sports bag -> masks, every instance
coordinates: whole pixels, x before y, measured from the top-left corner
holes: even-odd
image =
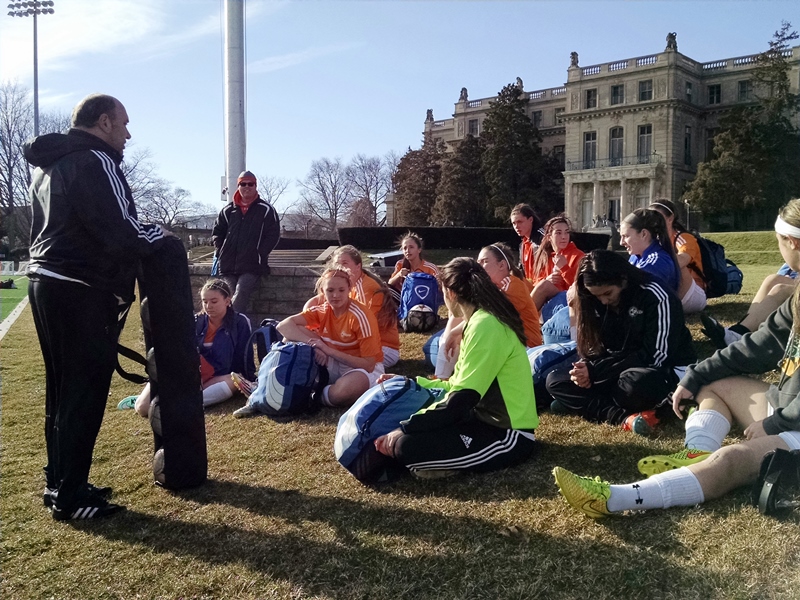
[[[564,362],[571,359],[577,355],[577,345],[575,341],[568,341],[563,343],[557,343],[547,344],[527,349],[527,353],[531,368],[534,385],[546,382],[547,375]]]
[[[425,332],[430,331],[438,325],[438,308],[440,304],[438,283],[435,277],[429,274],[420,272],[412,272],[407,275],[403,283],[398,311],[398,315],[400,326],[406,333],[413,332]]]
[[[741,291],[743,280],[743,273],[731,260],[726,259],[724,247],[716,242],[702,237],[699,233],[694,232],[700,250],[703,267],[701,272],[694,264],[690,267],[703,278],[706,284],[706,298],[714,298],[729,294],[737,294]]]
[[[375,439],[398,428],[401,422],[420,410],[438,400],[445,390],[439,389],[430,390],[420,386],[415,380],[400,376],[396,376],[368,389],[339,419],[335,437],[334,452],[337,460],[361,482],[375,482],[385,480],[390,476],[387,471],[393,461],[384,461],[374,448],[373,443]]]
[[[314,358],[314,348],[308,344],[297,342],[276,342],[260,364],[257,386],[248,399],[248,406],[260,413],[270,416],[292,416],[310,412],[312,408],[312,395],[314,391],[327,385],[328,377],[327,369],[318,366]]]
[[[246,379],[251,381],[255,379],[261,363],[268,353],[274,343],[282,340],[283,336],[279,334],[277,329],[278,321],[273,319],[263,319],[259,328],[255,329],[251,334],[247,342],[244,359],[245,367],[244,375]]]
[[[762,460],[759,476],[752,490],[752,501],[762,514],[769,515],[779,514],[789,509],[800,507],[800,450],[786,450],[778,448],[766,454]]]

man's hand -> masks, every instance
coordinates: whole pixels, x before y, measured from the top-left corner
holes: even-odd
[[[680,420],[684,418],[682,413],[683,409],[681,405],[683,400],[691,400],[694,396],[691,392],[682,386],[679,385],[672,396],[673,410]]]

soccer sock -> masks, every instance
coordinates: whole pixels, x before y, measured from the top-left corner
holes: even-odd
[[[326,385],[322,390],[322,403],[324,406],[331,407],[335,406],[331,401],[329,397],[329,391],[332,385]]]
[[[743,334],[739,333],[731,328],[725,328],[725,333],[724,340],[727,345],[729,345],[741,339]]]
[[[233,392],[225,381],[220,381],[203,390],[203,405],[206,407],[218,404],[232,397]]]
[[[626,510],[647,510],[657,508],[668,508],[672,506],[690,506],[704,502],[704,495],[696,476],[687,468],[674,469],[631,484],[610,486],[610,496],[607,502],[608,511],[615,512]]]
[[[686,448],[709,451],[713,452],[719,449],[731,426],[727,419],[719,412],[707,409],[699,409],[687,417],[685,428],[686,432],[685,443]]]

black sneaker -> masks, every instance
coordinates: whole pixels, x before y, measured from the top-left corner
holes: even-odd
[[[92,495],[96,495],[107,500],[111,497],[113,492],[112,488],[107,486],[101,487],[96,486],[90,483],[87,483],[85,489],[88,494]],[[43,494],[43,503],[45,507],[50,508],[54,506],[57,493],[57,489],[55,488],[46,487]]]
[[[57,521],[95,519],[112,515],[125,510],[124,506],[111,503],[99,496],[94,494],[89,494],[79,501],[77,505],[68,509],[62,509],[55,506],[51,508],[53,519]]]

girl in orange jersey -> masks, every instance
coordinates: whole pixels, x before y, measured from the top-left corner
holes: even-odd
[[[560,293],[565,292],[574,283],[579,263],[584,254],[570,239],[571,225],[565,214],[561,214],[547,221],[542,243],[537,250],[535,255],[532,280],[534,285],[532,297],[537,309],[541,311],[544,304]]]
[[[397,305],[385,282],[370,272],[363,269],[361,253],[352,245],[345,245],[336,249],[329,259],[329,265],[341,268],[350,273],[353,286],[350,291],[350,298],[356,300],[369,308],[374,314],[377,320],[382,344],[384,367],[390,367],[396,364],[400,357],[400,340],[397,319]],[[324,302],[324,296],[318,295],[306,302],[304,309],[308,309]]]
[[[380,333],[377,321],[373,313],[368,307],[349,296],[352,287],[350,273],[340,268],[328,268],[317,281],[317,288],[325,298],[324,302],[285,319],[277,326],[278,330],[287,340],[307,343],[315,348],[317,364],[328,367],[331,385],[324,387],[320,400],[326,406],[349,406],[370,387],[376,383],[379,376],[384,372]]]
[[[502,291],[517,311],[523,323],[527,347],[534,347],[543,344],[540,321],[540,316],[530,295],[531,290],[526,281],[522,272],[516,265],[514,253],[507,244],[499,242],[482,248],[477,261],[487,273],[492,282]],[[441,339],[435,367],[435,375],[440,378],[450,378],[459,353],[459,348],[463,334],[464,323],[463,319],[451,317]]]
[[[434,264],[424,260],[422,256],[423,244],[423,239],[410,231],[400,238],[399,246],[404,255],[404,259],[396,263],[394,271],[388,282],[390,286],[399,292],[407,275],[411,272],[423,272],[434,276],[438,276],[438,269]]]

